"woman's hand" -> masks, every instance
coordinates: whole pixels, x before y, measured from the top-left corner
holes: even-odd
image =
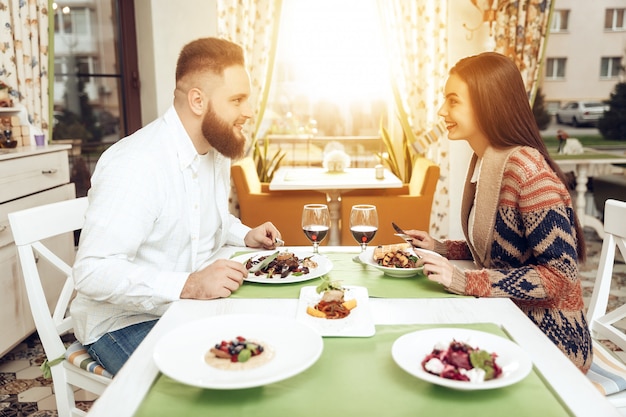
[[[248,247],[257,248],[261,247],[267,250],[275,249],[277,245],[277,238],[281,238],[281,235],[277,228],[270,222],[267,222],[249,231],[244,238],[245,245]]]
[[[423,272],[427,276],[429,280],[440,283],[446,287],[451,286],[454,267],[448,259],[436,253],[421,251],[417,248],[416,252],[420,257],[417,262],[418,266],[424,266]]]
[[[412,238],[412,245],[418,248],[430,250],[434,250],[435,245],[435,241],[427,232],[418,230],[406,230],[404,232]]]

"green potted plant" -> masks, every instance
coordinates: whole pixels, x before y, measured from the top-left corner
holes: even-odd
[[[271,182],[273,177],[286,155],[284,151],[279,148],[276,152],[270,155],[269,144],[269,140],[267,137],[261,140],[255,138],[252,145],[253,151],[253,158],[256,164],[258,174],[260,182],[265,183]]]
[[[409,182],[411,178],[413,167],[417,158],[423,156],[415,152],[411,144],[415,140],[415,136],[408,126],[403,126],[403,133],[401,145],[401,159],[397,156],[393,140],[388,131],[383,125],[383,122],[381,118],[380,126],[381,138],[386,149],[386,153],[377,153],[377,156],[382,163],[387,166],[390,171],[405,183]]]

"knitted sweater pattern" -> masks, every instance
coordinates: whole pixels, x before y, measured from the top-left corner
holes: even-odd
[[[567,189],[539,152],[530,147],[518,147],[504,151],[490,149],[485,153],[478,183],[475,187],[469,180],[477,160],[473,159],[465,186],[463,210],[463,225],[466,238],[468,234],[467,222],[472,204],[476,213],[473,230],[473,238],[465,241],[446,241],[444,250],[449,259],[473,259],[481,269],[455,272],[449,291],[483,297],[509,297],[584,373],[590,368],[592,357],[591,337],[584,314],[581,284],[578,277],[577,242],[572,201]]]

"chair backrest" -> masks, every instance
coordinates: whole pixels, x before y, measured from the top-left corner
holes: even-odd
[[[87,198],[83,197],[36,207],[8,214],[9,220],[18,252],[29,302],[37,330],[46,354],[49,360],[62,356],[66,350],[60,336],[73,328],[72,318],[68,314],[68,307],[74,291],[74,283],[72,277],[72,267],[53,252],[53,248],[46,247],[43,241],[48,238],[68,233],[81,229],[84,223],[85,213],[88,206]],[[54,305],[49,307],[44,288],[45,277],[41,276],[37,265],[45,260],[65,275],[65,281],[60,294]]]
[[[100,396],[111,382],[110,375],[101,366],[96,366],[82,345],[76,342],[66,350],[61,336],[73,329],[74,324],[68,308],[74,293],[74,285],[71,265],[56,254],[52,243],[67,234],[68,242],[74,242],[73,232],[82,229],[88,204],[87,196],[23,210],[7,214],[9,220],[17,249],[29,303],[35,324],[47,358],[42,366],[42,370],[47,365],[52,376],[58,413],[60,417],[75,417],[87,414],[76,406],[74,391],[77,386]],[[64,283],[58,297],[46,296],[45,288],[48,281],[55,279],[50,272],[55,270],[60,271],[64,277]],[[59,361],[63,357],[68,359]]]
[[[426,158],[420,157],[415,161],[409,185],[404,186],[400,189],[370,190],[357,190],[342,195],[341,216],[343,225],[349,224],[351,206],[357,204],[372,204],[377,206],[379,227],[372,244],[383,244],[398,243],[403,240],[394,235],[395,231],[391,227],[391,222],[400,222],[402,227],[429,231],[430,227],[430,220],[434,196],[439,178],[440,168],[433,162]],[[353,238],[348,227],[341,227],[341,240],[343,246],[353,244]]]
[[[610,340],[624,350],[626,350],[626,333],[613,325],[622,319],[626,318],[626,305],[616,307],[607,312],[616,252],[616,247],[620,251],[622,258],[626,259],[626,221],[626,202],[610,199],[605,202],[604,215],[604,236],[599,264],[593,291],[587,314],[587,319],[593,337]]]
[[[259,179],[254,160],[250,157],[246,157],[231,166],[231,174],[238,196],[244,196],[251,194],[257,194],[261,192],[261,183]]]
[[[440,167],[430,160],[429,159],[420,157],[416,161],[413,168],[411,178],[409,184],[409,193],[412,195],[430,195],[434,196],[440,175]]]

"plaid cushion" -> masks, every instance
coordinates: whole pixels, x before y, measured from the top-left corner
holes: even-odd
[[[65,354],[65,358],[72,364],[90,372],[110,378],[114,377],[92,358],[83,345],[80,342],[76,341],[67,348]]]
[[[587,374],[587,376],[591,381],[603,394],[608,395],[616,393],[626,389],[626,365],[609,350],[600,343],[593,339],[593,362],[591,367]]]

